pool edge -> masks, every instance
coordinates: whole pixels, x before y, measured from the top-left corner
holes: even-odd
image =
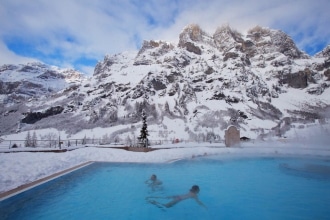
[[[36,186],[44,183],[51,180],[63,175],[91,164],[95,162],[93,161],[90,161],[83,163],[67,169],[61,171],[45,177],[26,184],[20,186],[10,190],[0,193],[0,202],[8,198],[18,194],[32,188]]]

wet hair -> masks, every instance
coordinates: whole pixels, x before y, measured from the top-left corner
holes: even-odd
[[[156,180],[157,178],[158,177],[154,174],[152,174],[151,179],[152,179]]]
[[[197,194],[200,190],[198,185],[193,185],[190,190],[190,192],[195,193],[197,192]]]

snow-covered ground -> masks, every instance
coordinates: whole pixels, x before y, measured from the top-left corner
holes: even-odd
[[[0,153],[0,193],[13,189],[20,186],[37,180],[86,162],[91,161],[126,162],[153,163],[161,163],[172,162],[181,159],[193,159],[201,156],[206,157],[214,155],[225,158],[233,156],[235,157],[248,156],[272,156],[276,155],[281,156],[319,156],[325,158],[330,158],[330,148],[329,144],[326,140],[322,141],[319,138],[318,142],[306,141],[298,143],[291,143],[287,140],[276,140],[265,142],[250,142],[242,143],[240,147],[227,148],[221,143],[181,143],[157,146],[157,148],[168,148],[155,150],[147,153],[141,152],[133,152],[120,149],[90,146],[80,148],[62,153],[40,152],[32,152]]]

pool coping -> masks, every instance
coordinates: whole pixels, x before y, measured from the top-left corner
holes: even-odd
[[[30,189],[34,187],[42,184],[49,181],[71,172],[94,163],[94,161],[89,161],[84,163],[83,163],[67,169],[61,171],[50,175],[45,177],[26,184],[19,186],[16,188],[0,193],[0,202],[8,198],[16,195],[20,193]]]

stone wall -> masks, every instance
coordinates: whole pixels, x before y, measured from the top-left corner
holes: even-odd
[[[240,132],[235,126],[231,126],[226,129],[228,130],[225,130],[225,143],[226,147],[239,146],[240,144]]]

